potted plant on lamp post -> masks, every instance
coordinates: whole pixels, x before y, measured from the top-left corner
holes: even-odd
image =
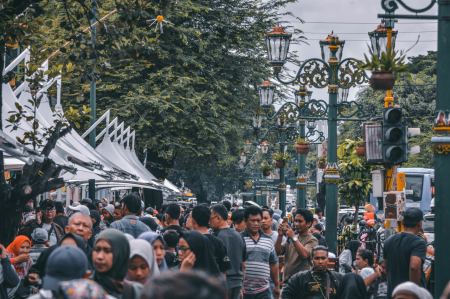
[[[277,168],[284,168],[287,162],[287,161],[291,160],[291,154],[289,153],[276,153],[273,158],[273,160],[277,163],[275,164]]]
[[[327,162],[327,158],[325,157],[319,157],[315,160],[318,162],[318,168],[321,169],[325,169],[326,167]]]
[[[395,84],[396,78],[398,81],[400,73],[407,73],[409,81],[412,79],[410,72],[405,62],[406,55],[393,50],[392,47],[387,48],[385,52],[382,52],[380,58],[369,46],[370,60],[365,54],[365,62],[361,61],[357,66],[358,69],[363,70],[368,70],[372,71],[372,75],[370,79],[370,85],[375,90],[391,90]]]
[[[358,141],[357,142],[356,154],[359,156],[364,156],[365,154],[364,142],[360,140]]]
[[[260,170],[263,174],[263,176],[269,176],[271,172],[272,170],[273,172],[274,168],[273,166],[268,164],[267,162],[263,162],[261,165]]]
[[[306,139],[306,140],[300,137],[297,139],[297,143],[295,148],[298,155],[299,154],[308,154],[310,150],[310,144],[309,146],[310,141]]]

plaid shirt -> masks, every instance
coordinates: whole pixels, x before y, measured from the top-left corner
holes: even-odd
[[[29,254],[33,262],[33,265],[36,264],[37,261],[41,253],[47,249],[49,248],[44,245],[45,244],[36,244],[36,245],[30,248]]]

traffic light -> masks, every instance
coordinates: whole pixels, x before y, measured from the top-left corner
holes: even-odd
[[[398,165],[408,161],[408,156],[414,154],[420,153],[420,147],[418,146],[408,147],[408,138],[416,136],[420,134],[420,128],[409,128],[403,125],[402,120],[403,115],[401,107],[390,107],[388,108],[383,108],[383,124],[382,147],[383,163],[394,165]]]

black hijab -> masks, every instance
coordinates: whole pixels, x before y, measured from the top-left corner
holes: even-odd
[[[77,248],[78,246],[84,253],[85,251],[86,244],[84,241],[80,236],[72,233],[67,233],[60,241],[58,245],[60,246],[63,240],[70,238],[74,239],[77,244]]]
[[[90,217],[95,219],[95,223],[92,228],[94,231],[98,230],[101,221],[101,217],[98,211],[99,210],[90,210]]]
[[[201,233],[192,229],[191,231],[183,231],[179,237],[182,238],[187,242],[189,246],[191,251],[195,254],[196,259],[194,264],[193,269],[206,272],[208,274],[217,276],[221,276],[221,273],[218,267],[211,249],[211,246],[208,239]]]
[[[342,299],[355,299],[366,298],[367,294],[366,287],[363,278],[359,274],[353,273],[347,273],[342,278],[339,285],[337,294],[337,298]]]
[[[98,205],[93,203],[88,203],[87,206],[88,209],[91,210],[97,210],[98,212]]]
[[[139,220],[145,224],[155,233],[158,227],[158,226],[154,219],[150,217],[141,217]]]
[[[361,245],[360,241],[354,240],[353,240],[349,242],[345,245],[345,248],[350,250],[351,251],[352,259],[352,265],[356,258],[356,254]]]

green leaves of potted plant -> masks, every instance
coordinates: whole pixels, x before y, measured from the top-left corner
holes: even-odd
[[[298,155],[299,154],[308,154],[310,150],[310,145],[308,144],[311,142],[300,137],[297,139],[297,144],[295,148]]]
[[[273,172],[274,168],[273,166],[268,164],[267,162],[264,162],[261,164],[260,171],[262,171],[264,176],[269,176],[271,172],[272,170]]]
[[[295,176],[298,176],[298,165],[295,165],[292,169],[295,174]]]
[[[287,162],[287,161],[291,160],[291,154],[289,153],[278,153],[274,154],[273,160],[276,161],[276,167],[279,168],[284,168]]]
[[[327,162],[327,158],[325,157],[319,157],[315,160],[318,162],[318,168],[323,169],[327,168],[326,167]]]
[[[394,51],[390,46],[385,53],[383,51],[380,59],[377,54],[375,54],[369,46],[370,60],[365,54],[365,62],[361,61],[358,63],[357,68],[363,70],[371,70],[373,73],[370,79],[370,85],[375,90],[391,90],[395,84],[396,78],[398,81],[400,73],[407,73],[409,81],[412,79],[410,72],[405,62],[406,55],[403,55],[403,52]],[[396,76],[395,78],[393,72],[395,72]]]

